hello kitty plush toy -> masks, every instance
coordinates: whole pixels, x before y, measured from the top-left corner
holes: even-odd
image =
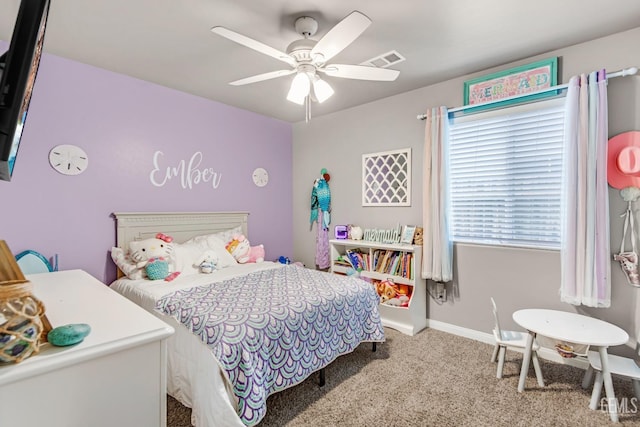
[[[249,240],[243,235],[235,235],[231,241],[226,246],[227,251],[232,254],[238,263],[256,263],[264,261],[265,251],[263,245],[251,246]]]
[[[173,250],[172,238],[161,233],[157,233],[156,238],[152,238],[138,241],[132,241],[129,245],[130,257],[136,264],[138,268],[144,268],[146,272],[147,276],[150,280],[160,280],[171,281],[181,273],[177,272],[171,272],[169,258]]]

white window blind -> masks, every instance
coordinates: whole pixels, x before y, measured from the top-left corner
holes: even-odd
[[[450,125],[449,151],[450,171],[449,193],[451,208],[451,235],[454,241],[516,246],[548,248],[560,248],[562,147],[564,122],[564,98],[556,98],[503,109],[452,118]]]

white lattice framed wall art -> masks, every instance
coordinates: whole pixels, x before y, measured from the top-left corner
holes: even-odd
[[[411,148],[367,154],[362,155],[362,206],[411,206]]]

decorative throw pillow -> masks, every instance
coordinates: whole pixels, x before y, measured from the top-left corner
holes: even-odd
[[[224,244],[228,243],[234,236],[239,234],[243,234],[242,227],[238,226],[231,229],[220,232],[214,233],[211,235],[221,240]]]
[[[124,252],[121,248],[112,247],[111,252],[111,257],[113,261],[118,267],[122,273],[130,279],[135,280],[145,279],[146,276],[144,268],[138,268],[135,262],[130,258],[128,254]]]

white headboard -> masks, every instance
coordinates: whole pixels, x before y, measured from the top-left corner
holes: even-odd
[[[240,226],[244,235],[248,237],[247,226],[248,212],[188,212],[184,213],[176,212],[159,213],[145,212],[119,212],[113,214],[116,220],[116,246],[126,251],[130,241],[140,240],[154,237],[159,232],[171,236],[176,243],[181,243],[193,237],[227,230]]]

